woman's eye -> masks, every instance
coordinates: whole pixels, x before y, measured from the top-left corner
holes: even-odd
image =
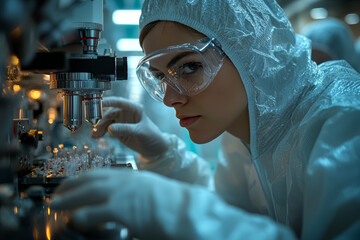
[[[182,74],[191,74],[195,72],[201,68],[202,68],[202,64],[199,62],[192,62],[184,64],[181,68],[182,68]]]

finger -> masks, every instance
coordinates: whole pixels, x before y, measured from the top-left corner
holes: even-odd
[[[122,111],[121,110],[121,109],[114,107],[111,107],[107,108],[107,109],[103,116],[103,120],[105,117],[105,119],[109,119],[116,118],[117,114]]]
[[[138,134],[136,130],[136,125],[138,124],[132,124],[116,123],[112,123],[108,128],[108,130],[111,136],[116,137],[126,137],[132,135],[134,136]]]
[[[57,194],[61,194],[67,191],[69,191],[73,189],[73,188],[77,188],[86,183],[89,183],[93,181],[100,181],[103,179],[107,178],[108,174],[106,173],[102,173],[102,171],[90,171],[78,177],[69,177],[63,181],[61,183],[56,189],[54,193],[54,197]]]
[[[100,123],[96,126],[96,130],[93,129],[89,136],[94,139],[102,137],[106,134],[108,126],[114,122],[115,121],[110,119],[104,120],[104,119],[99,122]]]
[[[105,113],[103,118],[98,124],[96,128],[96,131],[94,131],[90,133],[90,137],[95,138],[99,138],[103,136],[107,131],[108,126],[112,123],[116,121],[116,119],[120,117],[122,111],[121,109],[117,109],[111,108]]]
[[[99,225],[105,224],[107,222],[116,221],[115,217],[106,205],[105,203],[104,205],[98,206],[88,206],[78,210],[74,212],[74,213],[71,218],[71,223],[75,228],[84,229],[99,227]]]
[[[141,105],[124,98],[120,97],[105,97],[107,98],[103,98],[102,105],[104,107],[114,107],[121,108],[125,110],[130,110],[134,111],[135,109],[140,110],[141,106]]]
[[[70,191],[65,192],[62,194],[55,195],[55,197],[50,204],[50,208],[57,210],[70,210],[79,208],[85,206],[90,205],[94,205],[99,204],[103,202],[108,198],[111,193],[104,185],[102,181],[97,182],[92,182],[88,184],[84,184],[82,187],[74,188]]]

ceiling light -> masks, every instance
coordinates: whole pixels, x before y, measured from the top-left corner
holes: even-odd
[[[327,18],[328,14],[328,11],[324,8],[313,8],[312,10],[311,8],[310,14],[311,18],[316,20],[323,19]]]
[[[123,38],[118,40],[116,45],[118,50],[121,51],[142,51],[142,50],[139,43],[139,39],[137,38]]]
[[[141,10],[116,10],[115,12],[114,10],[112,17],[113,21],[115,24],[126,25],[138,25],[139,23],[139,19],[141,14]]]
[[[359,22],[359,18],[358,14],[354,13],[350,13],[352,14],[347,14],[344,19],[347,24],[351,25],[358,24]]]

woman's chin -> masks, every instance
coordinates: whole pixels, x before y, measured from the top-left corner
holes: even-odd
[[[199,144],[205,144],[213,140],[219,136],[221,134],[214,135],[206,134],[202,134],[196,133],[189,131],[190,138],[194,143]]]

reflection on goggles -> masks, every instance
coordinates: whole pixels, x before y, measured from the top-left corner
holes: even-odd
[[[215,39],[203,38],[192,44],[188,43],[183,45],[173,46],[156,51],[141,59],[136,70],[137,75],[142,85],[152,98],[158,101],[162,101],[168,85],[180,94],[191,96],[197,94],[205,89],[212,81],[221,67],[225,56],[219,45]]]

